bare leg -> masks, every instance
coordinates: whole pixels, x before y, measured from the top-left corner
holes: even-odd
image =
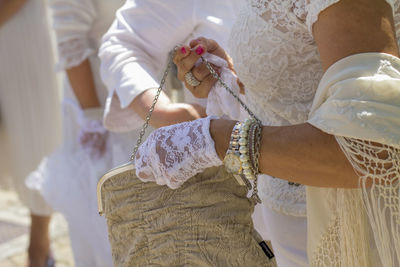
[[[45,267],[46,262],[49,255],[50,240],[49,233],[49,225],[51,217],[49,216],[39,216],[31,214],[30,242],[28,250],[29,263],[28,267]]]

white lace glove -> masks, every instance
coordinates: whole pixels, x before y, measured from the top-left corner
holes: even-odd
[[[86,109],[78,114],[78,122],[81,128],[80,129],[78,140],[81,146],[88,154],[92,159],[98,159],[103,156],[106,150],[106,145],[108,136],[108,132],[103,126],[101,119],[102,109],[100,108],[95,108],[91,109]]]
[[[217,81],[210,91],[207,100],[207,104],[206,111],[207,115],[213,115],[221,117],[225,115],[232,119],[238,120],[242,118],[240,114],[244,112],[240,110],[242,109],[238,101]],[[203,56],[212,64],[220,68],[220,77],[237,96],[240,96],[240,88],[237,82],[237,77],[235,73],[228,68],[228,63],[223,59],[217,56],[208,53]]]
[[[160,128],[154,131],[139,148],[135,157],[136,175],[144,182],[154,181],[160,185],[166,185],[173,189],[175,189],[182,185],[188,179],[210,167],[222,165],[222,163],[215,150],[214,142],[209,132],[210,120],[217,117],[209,117]]]

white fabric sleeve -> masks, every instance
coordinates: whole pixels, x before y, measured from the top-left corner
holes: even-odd
[[[309,31],[312,36],[312,27],[313,25],[318,19],[319,14],[330,6],[334,4],[339,2],[341,0],[310,0],[306,1],[309,2],[307,7],[306,8],[308,11],[306,19],[306,23]],[[395,0],[386,0],[387,3],[390,4],[393,10],[397,10],[394,7],[399,5],[399,1]]]
[[[90,46],[88,35],[93,22],[96,17],[96,10],[92,0],[51,0],[50,3],[53,19],[53,23],[56,34],[59,57],[59,62],[57,68],[61,70],[67,69],[78,65],[91,55],[93,51]]]
[[[117,11],[115,20],[109,31],[105,34],[99,53],[101,60],[101,76],[109,91],[104,118],[104,126],[113,131],[126,131],[140,127],[143,121],[133,110],[126,108],[138,95],[151,88],[157,88],[159,76],[164,68],[169,52],[178,44],[186,41],[194,29],[193,10],[192,1],[168,1],[168,5],[163,0],[154,0],[150,1],[144,0],[128,0],[122,8]]]

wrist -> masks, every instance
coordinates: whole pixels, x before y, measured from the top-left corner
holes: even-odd
[[[102,121],[103,115],[103,108],[101,107],[93,107],[89,108],[83,108],[83,112],[86,119],[93,120],[95,120]]]
[[[172,114],[176,116],[176,118],[180,119],[179,123],[180,122],[190,121],[206,117],[205,109],[202,106],[194,104],[178,103],[174,103],[169,106],[170,109]]]
[[[188,121],[191,121],[202,118],[204,114],[197,108],[189,104],[181,103],[173,103],[175,104],[170,104],[165,107],[167,108],[155,110],[151,121],[152,125],[158,128],[161,127]]]
[[[221,160],[223,160],[227,151],[229,146],[229,142],[232,130],[236,122],[237,121],[225,120],[221,119],[217,119],[215,120],[211,120],[210,125],[210,134],[215,144],[215,149],[217,154]]]

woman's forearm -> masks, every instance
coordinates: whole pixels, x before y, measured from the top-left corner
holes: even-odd
[[[4,24],[10,19],[24,6],[27,1],[28,0],[0,0],[0,27]]]
[[[338,187],[351,188],[358,187],[358,177],[344,154],[337,143],[334,136],[325,133],[309,124],[308,123],[291,126],[284,126],[278,127],[264,126],[262,140],[260,162],[259,160],[260,172],[266,174],[293,182],[311,186],[326,187]],[[209,129],[216,144],[217,153],[222,160],[228,147],[231,131],[236,122],[223,120],[213,120]]]
[[[98,98],[91,68],[88,58],[79,65],[75,67],[70,68],[66,70],[70,84],[76,97],[79,101],[80,105],[83,109],[88,108],[93,108],[101,106]]]
[[[165,93],[161,92],[157,102],[151,116],[150,125],[155,128],[158,128],[187,121],[195,120],[206,116],[205,109],[201,106],[197,104],[176,103],[172,103],[168,96]],[[128,108],[133,110],[144,120],[147,116],[150,108],[152,104],[157,91],[156,89],[148,89],[134,99]]]

